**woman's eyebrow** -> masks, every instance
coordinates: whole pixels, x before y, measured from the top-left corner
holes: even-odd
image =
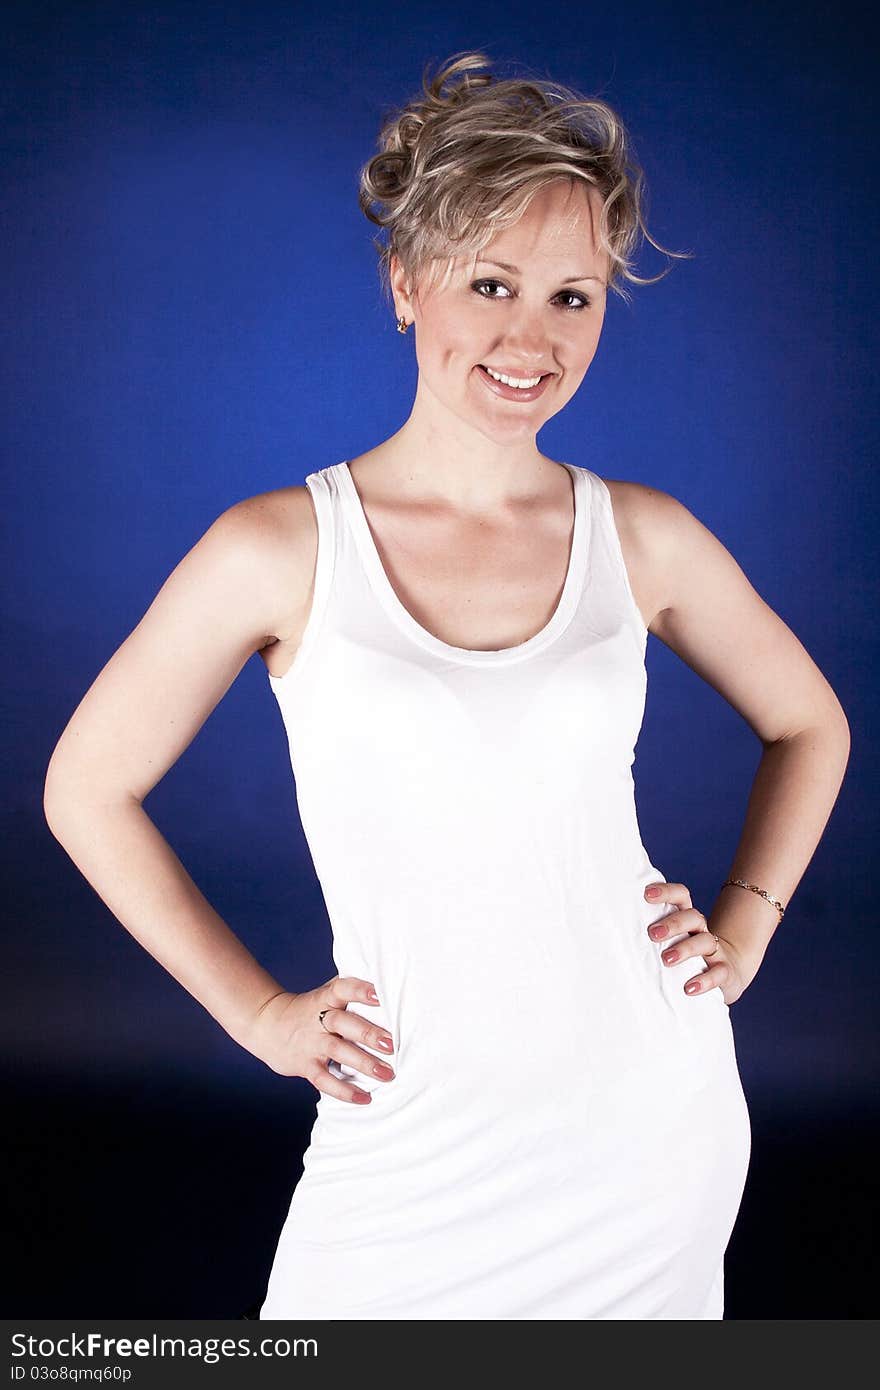
[[[518,268],[510,264],[491,259],[479,258],[475,264],[487,264],[494,265],[515,274],[521,273]],[[561,281],[564,284],[582,280],[594,280],[601,285],[605,283],[600,277],[584,274],[582,275],[574,275]]]

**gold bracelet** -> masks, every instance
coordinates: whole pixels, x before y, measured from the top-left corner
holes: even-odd
[[[721,888],[729,885],[742,887],[750,890],[761,896],[769,903],[776,908],[779,914],[779,922],[783,919],[785,909],[781,903],[764,890],[757,886],[738,879],[731,878],[725,881]]]

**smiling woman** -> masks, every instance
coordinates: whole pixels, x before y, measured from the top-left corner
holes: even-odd
[[[643,222],[624,126],[608,105],[541,81],[491,81],[479,53],[454,58],[383,128],[380,152],[361,170],[361,205],[390,234],[379,263],[402,332],[413,325],[419,379],[408,419],[369,451],[227,508],[174,570],[149,610],[79,704],[52,757],[45,790],[50,826],[121,921],[248,1051],[281,1076],[306,1077],[321,1094],[313,1134],[274,1255],[262,1319],[721,1319],[725,1255],[750,1163],[750,1128],[729,1013],[749,984],[832,809],[849,748],[846,721],[831,689],[787,626],[759,598],[729,553],[677,500],[653,487],[607,482],[592,468],[544,456],[537,433],[576,393],[598,349],[609,291],[625,295]],[[257,651],[286,733],[302,824],[327,905],[336,975],[296,994],[265,971],[204,899],[140,804]],[[645,705],[648,631],[660,637],[737,708],[761,739],[760,786],[711,922],[652,861],[638,829],[632,768]]]
[[[535,432],[573,397],[594,357],[604,323],[607,286],[612,275],[611,253],[602,243],[602,196],[597,186],[570,176],[545,180],[541,165],[527,205],[510,226],[503,226],[479,252],[438,258],[413,279],[395,246],[389,260],[390,285],[402,321],[414,320],[419,371],[418,409],[429,412],[441,404],[463,421],[501,440],[533,450]],[[484,261],[505,270],[505,277],[475,277],[476,266]]]
[[[643,237],[663,251],[646,230],[642,210],[644,179],[619,116],[607,104],[554,83],[512,79],[494,82],[481,54],[464,54],[446,64],[433,80],[423,77],[422,94],[387,119],[379,135],[380,150],[360,170],[359,203],[366,216],[388,234],[375,240],[383,289],[393,297],[401,331],[416,323],[420,405],[439,400],[459,418],[475,425],[490,409],[495,437],[525,442],[575,394],[593,358],[602,329],[608,291],[629,298],[625,283],[648,284],[633,268],[633,253]],[[476,275],[492,267],[504,276]]]

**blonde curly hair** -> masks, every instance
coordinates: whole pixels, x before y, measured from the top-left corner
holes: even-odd
[[[640,278],[633,271],[633,252],[641,237],[667,256],[683,260],[693,253],[668,251],[650,236],[644,222],[645,175],[632,156],[630,138],[618,114],[605,102],[544,79],[521,77],[498,80],[484,71],[491,62],[481,51],[453,54],[431,78],[427,67],[422,74],[422,93],[385,117],[378,138],[379,150],[359,170],[358,202],[367,219],[387,231],[387,240],[372,238],[379,257],[379,278],[386,295],[391,300],[390,261],[396,253],[411,286],[420,283],[432,262],[466,253],[478,254],[498,231],[516,222],[538,190],[565,176],[596,187],[603,201],[598,230],[600,247],[608,255],[608,288],[628,302],[631,297],[621,281],[642,285],[657,283],[672,267],[651,278]]]

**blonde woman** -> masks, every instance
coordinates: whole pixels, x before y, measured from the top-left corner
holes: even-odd
[[[415,345],[419,383],[408,419],[373,449],[226,509],[178,566],[76,709],[48,767],[45,803],[49,826],[120,921],[245,1049],[279,1075],[307,1078],[320,1094],[312,1138],[275,1254],[261,1315],[265,1319],[715,1319],[723,1317],[723,1262],[750,1163],[750,1128],[728,1011],[750,984],[822,833],[845,771],[850,733],[838,699],[795,635],[760,598],[727,550],[674,496],[651,486],[603,480],[589,436],[577,460],[555,461],[537,447],[539,430],[575,396],[598,347],[609,292],[626,296],[638,240],[645,236],[641,177],[620,119],[608,105],[543,80],[493,78],[483,54],[456,55],[383,125],[379,150],[361,170],[360,206],[388,235],[376,242],[404,353]],[[286,727],[302,821],[331,919],[337,976],[299,995],[266,972],[206,901],[141,804],[257,651]],[[764,746],[740,840],[710,913],[649,860],[636,819],[632,766],[646,695],[644,654],[649,631],[682,657],[747,720]]]

